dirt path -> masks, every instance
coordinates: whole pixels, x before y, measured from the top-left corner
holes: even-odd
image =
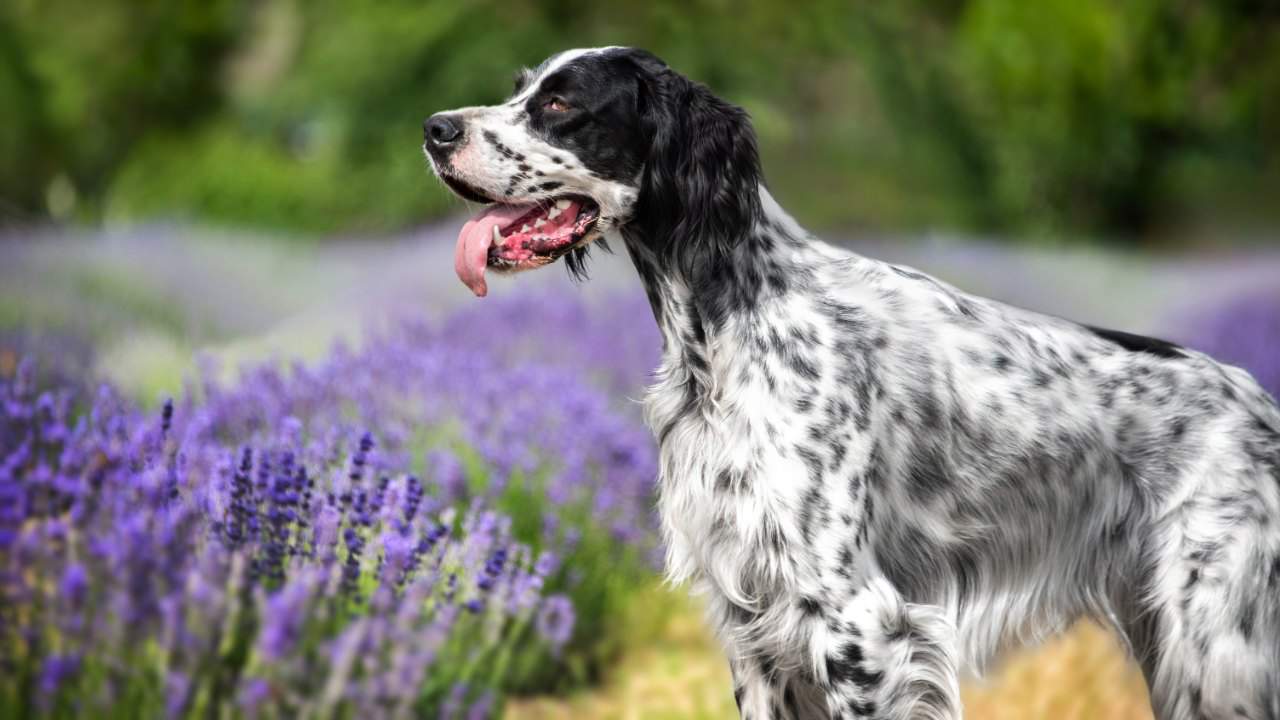
[[[736,719],[727,668],[692,603],[678,604],[663,628],[647,643],[633,644],[600,688],[565,699],[524,699],[508,703],[506,720],[557,720],[564,718],[588,720]],[[1033,651],[1020,653],[1008,659],[1001,669],[983,682],[967,681],[963,693],[967,720],[1151,720],[1141,674],[1106,632],[1094,625],[1083,625]]]

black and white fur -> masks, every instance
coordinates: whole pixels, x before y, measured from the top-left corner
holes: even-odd
[[[665,340],[662,362],[646,401],[647,416],[661,447],[660,507],[671,579],[692,582],[709,602],[710,618],[728,653],[743,718],[959,718],[959,670],[982,670],[1006,647],[1036,641],[1087,617],[1112,626],[1141,664],[1158,718],[1280,719],[1280,408],[1245,372],[1168,343],[1085,326],[970,296],[922,273],[853,255],[810,236],[777,205],[764,186],[747,115],[638,49],[608,48],[563,52],[526,74],[508,103],[450,113],[465,129],[451,147],[426,146],[436,173],[471,199],[524,202],[574,193],[596,201],[602,221],[570,258],[579,270],[587,244],[604,236],[620,240],[635,263]]]

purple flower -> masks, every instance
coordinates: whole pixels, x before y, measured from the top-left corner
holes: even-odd
[[[632,393],[656,358],[658,344],[635,346],[629,307],[653,331],[642,296],[589,311],[580,299],[535,293],[529,300],[548,309],[525,321],[501,308],[466,310],[437,324],[407,322],[370,335],[360,347],[338,346],[318,363],[249,366],[227,383],[205,362],[186,396],[163,404],[158,414],[141,411],[106,384],[87,394],[80,384],[46,386],[30,361],[12,378],[0,377],[0,598],[26,626],[0,625],[0,643],[31,665],[13,675],[32,686],[0,690],[34,700],[18,714],[35,714],[72,683],[80,667],[117,667],[119,659],[163,654],[163,667],[133,667],[112,680],[121,701],[161,676],[166,713],[180,717],[212,679],[201,675],[226,662],[226,633],[257,630],[234,672],[245,678],[231,696],[210,698],[210,713],[287,714],[298,697],[312,698],[324,708],[414,707],[423,687],[459,687],[455,697],[435,697],[426,711],[477,717],[492,714],[503,677],[470,687],[459,684],[469,653],[505,648],[530,621],[545,642],[529,642],[510,649],[542,658],[573,640],[575,616],[571,598],[545,592],[607,581],[608,561],[585,564],[577,553],[585,525],[621,540],[616,559],[655,556],[656,528],[651,512],[656,460],[651,441],[631,406],[610,399]]]
[[[492,716],[494,708],[494,697],[492,691],[485,691],[468,709],[466,715],[466,720],[486,720]]]
[[[575,623],[575,614],[571,601],[565,595],[554,595],[546,598],[538,612],[535,627],[540,636],[555,648],[561,648],[569,641],[572,636]]]
[[[559,566],[559,560],[553,552],[547,551],[543,551],[539,556],[534,567],[534,572],[541,577],[545,577],[556,571]]]
[[[185,716],[190,702],[191,682],[190,676],[181,672],[174,671],[167,675],[165,683],[165,703],[166,717],[175,719]]]
[[[42,705],[47,708],[51,706],[54,698],[66,683],[80,671],[81,659],[78,655],[62,654],[46,656],[41,668],[38,688]]]
[[[259,650],[268,662],[280,661],[292,653],[301,637],[301,631],[308,615],[307,609],[314,592],[313,574],[305,574],[298,578],[292,579],[280,590],[267,598],[263,614],[263,626],[259,636]]]
[[[59,587],[59,594],[71,607],[76,608],[81,607],[88,589],[88,575],[83,565],[79,563],[70,563],[64,571]]]
[[[314,546],[316,550],[331,556],[338,539],[339,526],[342,518],[341,512],[335,507],[331,505],[326,505],[318,511],[314,524]]]
[[[466,480],[462,465],[455,454],[447,449],[438,448],[430,451],[427,456],[428,466],[430,470],[430,479],[434,481],[442,497],[450,500],[454,500],[466,496]]]
[[[455,720],[461,713],[463,709],[468,691],[468,686],[464,683],[456,683],[451,688],[441,708],[439,715],[440,720]]]
[[[242,681],[238,699],[238,703],[242,711],[250,718],[257,717],[258,713],[271,696],[271,687],[268,681],[262,678],[250,678]]]
[[[388,529],[382,533],[383,557],[383,571],[382,582],[387,585],[394,586],[401,584],[410,568],[417,540],[397,529]]]
[[[161,429],[162,435],[167,435],[171,427],[174,410],[173,400],[169,398],[165,400],[162,408],[161,423]]]
[[[1273,290],[1240,297],[1208,312],[1194,322],[1188,340],[1189,345],[1210,355],[1217,360],[1247,369],[1269,393],[1280,399],[1280,292]]]

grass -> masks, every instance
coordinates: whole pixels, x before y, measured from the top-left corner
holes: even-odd
[[[505,715],[508,720],[557,720],[561,718],[608,719],[702,720],[737,717],[726,663],[702,621],[701,613],[693,600],[686,599],[683,590],[669,591],[655,583],[637,595],[618,620],[627,628],[624,652],[608,673],[600,687],[564,698],[539,697],[509,700]]]
[[[999,671],[982,683],[970,682],[962,688],[967,718],[971,720],[1024,720],[1028,718],[1052,718],[1056,720],[1148,720],[1152,718],[1146,688],[1139,669],[1108,632],[1096,625],[1081,623],[1066,634],[1037,648],[1019,653],[1009,659]]]
[[[633,628],[624,653],[599,688],[564,698],[518,698],[507,703],[505,720],[558,720],[565,717],[587,720],[691,719],[696,720],[732,720],[737,718],[727,666],[694,601],[685,599],[682,590],[669,592],[656,585],[641,594],[619,621]],[[1009,657],[999,669],[983,680],[969,680],[962,689],[966,720],[1148,720],[1152,717],[1141,673],[1108,632],[1095,625],[1082,623],[1061,637]]]

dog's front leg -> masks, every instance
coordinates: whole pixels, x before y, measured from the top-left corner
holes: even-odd
[[[767,661],[751,658],[739,660],[729,660],[733,679],[734,695],[742,720],[823,720],[827,717],[821,692],[810,683],[806,683],[793,674],[783,673],[770,668]]]
[[[886,578],[871,579],[815,638],[816,656],[824,658],[823,667],[815,669],[826,694],[830,717],[841,720],[872,718],[879,720],[959,720],[961,713],[954,629],[939,608],[905,603]]]
[[[775,675],[767,674],[758,663],[748,659],[731,659],[729,664],[732,675],[734,696],[741,720],[782,720],[779,692],[776,686],[778,679]]]

